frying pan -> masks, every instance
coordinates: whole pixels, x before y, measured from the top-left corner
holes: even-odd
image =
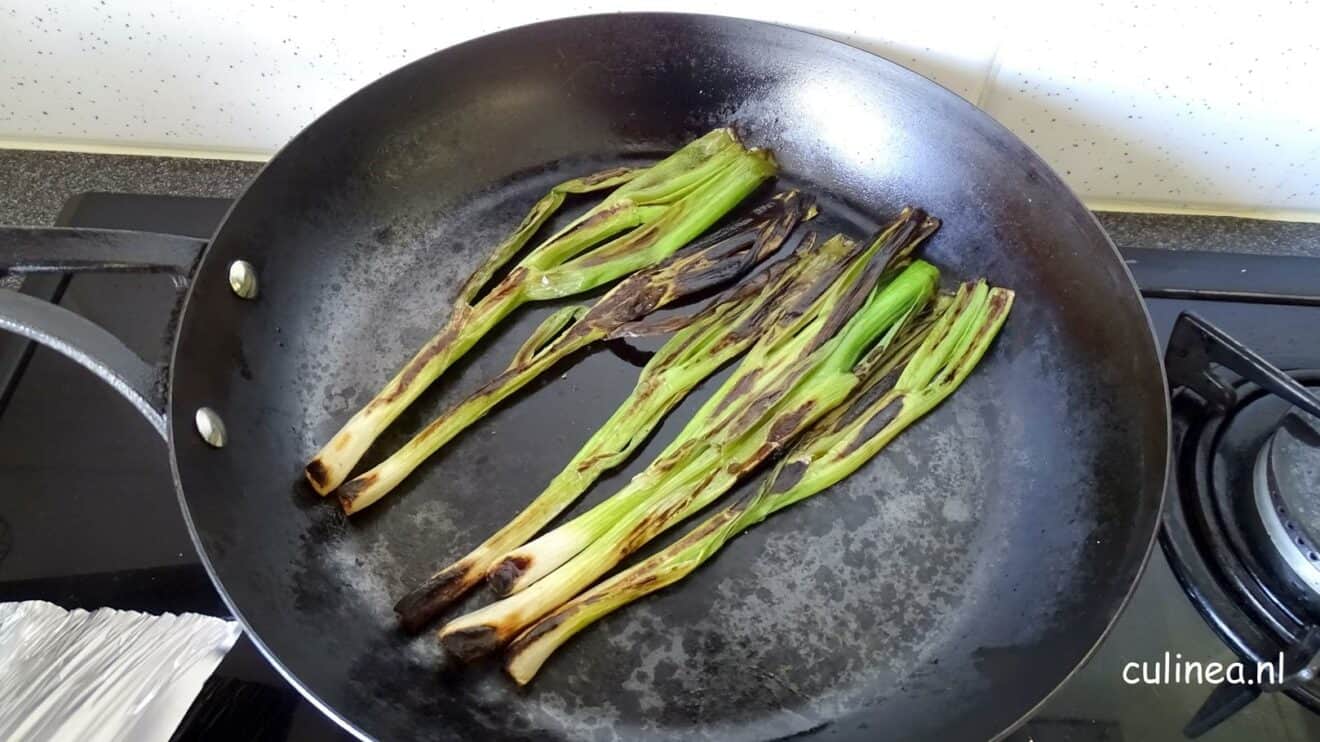
[[[111,382],[155,422],[168,443],[179,497],[199,553],[223,598],[270,661],[317,706],[358,735],[388,738],[831,738],[976,739],[1004,734],[1032,712],[1091,653],[1121,610],[1151,549],[1166,471],[1168,412],[1163,373],[1150,323],[1128,272],[1098,224],[1055,174],[1017,138],[954,94],[881,58],[808,33],[744,20],[664,14],[599,16],[554,21],[491,35],[426,57],[366,86],[301,132],[259,174],[206,245],[164,235],[9,228],[0,237],[0,264],[20,270],[159,270],[187,283],[166,372],[135,357],[111,336],[65,310],[4,291],[0,324],[71,356]],[[1019,292],[1012,316],[991,352],[962,390],[846,482],[748,532],[689,580],[608,617],[561,650],[529,688],[519,691],[492,666],[457,667],[428,635],[408,639],[393,629],[392,601],[441,564],[465,552],[530,499],[625,395],[638,373],[622,353],[585,353],[503,407],[426,464],[393,496],[350,522],[302,484],[301,465],[443,320],[453,294],[481,256],[553,182],[613,165],[647,161],[716,126],[733,123],[750,144],[772,147],[784,171],[778,185],[808,188],[822,203],[819,231],[864,235],[911,202],[945,222],[923,253],[952,279],[980,276]],[[448,403],[498,371],[551,305],[524,310],[431,389],[368,454],[368,463],[381,459]],[[630,465],[598,484],[587,500],[600,500],[640,468],[714,386],[709,383],[678,410]]]

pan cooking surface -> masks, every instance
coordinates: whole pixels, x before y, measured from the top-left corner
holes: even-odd
[[[382,80],[326,115],[276,158],[236,207],[204,259],[181,327],[171,391],[177,472],[201,550],[237,611],[295,682],[364,733],[380,737],[763,738],[815,731],[859,737],[986,737],[1009,727],[1072,671],[1117,612],[1148,548],[1163,477],[1166,426],[1163,387],[1143,310],[1115,254],[1089,216],[1033,154],[952,94],[860,51],[784,29],[706,17],[581,18],[500,34],[428,58]],[[627,394],[639,369],[608,348],[581,354],[510,401],[433,457],[387,499],[348,522],[301,482],[301,465],[438,327],[467,272],[552,183],[610,165],[645,160],[726,122],[738,126],[750,143],[773,147],[784,169],[777,187],[800,186],[819,197],[823,214],[810,228],[862,237],[909,202],[945,220],[924,253],[951,281],[979,276],[1019,291],[1014,311],[991,352],[961,390],[850,479],[750,530],[686,582],[627,607],[586,630],[555,656],[529,688],[520,691],[491,664],[463,669],[443,655],[431,632],[409,640],[393,630],[392,602],[425,576],[481,541],[535,495]],[[374,447],[365,464],[380,460],[451,402],[499,371],[551,304],[522,309],[424,395]],[[574,512],[609,495],[652,458],[719,382],[717,377],[691,395],[628,466],[602,479]],[[190,433],[192,410],[204,404],[219,410],[231,434],[226,449],[210,450]],[[249,304],[228,294],[224,268],[237,257],[257,265],[263,295]],[[620,33],[644,21],[647,34]]]

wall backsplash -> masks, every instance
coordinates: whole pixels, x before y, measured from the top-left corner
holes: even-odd
[[[1020,0],[999,3],[932,0],[916,4],[727,0],[723,3],[562,0],[558,2],[236,2],[196,4],[157,0],[0,0],[0,138],[10,145],[52,140],[76,149],[80,143],[262,154],[272,152],[316,115],[351,92],[411,59],[491,31],[557,16],[620,10],[666,9],[753,17],[816,30],[885,55],[946,85],[989,112],[1031,144],[1087,199],[1168,206],[1320,212],[1320,3],[1304,0],[1254,2],[1102,2],[1081,4]]]

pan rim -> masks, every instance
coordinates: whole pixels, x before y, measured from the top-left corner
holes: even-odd
[[[1124,593],[1091,645],[1037,702],[989,739],[1000,740],[1013,733],[1043,708],[1094,656],[1128,606],[1150,562],[1159,534],[1171,466],[1172,414],[1162,352],[1152,318],[1131,271],[1107,233],[1075,192],[1035,150],[992,116],[943,85],[880,54],[814,30],[767,21],[725,15],[658,11],[650,12],[595,13],[561,17],[512,27],[477,37],[426,54],[371,81],[327,109],[281,146],[251,179],[243,192],[231,203],[203,250],[181,305],[170,349],[166,410],[169,458],[176,494],[191,541],[208,576],[222,600],[266,661],[312,705],[356,738],[369,740],[373,737],[331,706],[286,666],[257,633],[226,590],[194,524],[181,477],[176,446],[178,412],[175,395],[179,348],[199,277],[207,270],[214,244],[223,233],[233,213],[270,168],[301,143],[326,120],[391,79],[417,67],[436,63],[437,58],[506,38],[539,34],[543,29],[618,19],[637,21],[656,19],[772,32],[788,39],[812,39],[810,53],[829,51],[857,56],[872,64],[879,63],[948,100],[953,107],[961,107],[996,137],[1021,147],[1039,171],[1072,200],[1067,215],[1081,229],[1091,228],[1114,256],[1145,320],[1145,328],[1158,370],[1164,424],[1158,432],[1163,438],[1159,484],[1143,539],[1139,530],[1133,536],[1144,547]],[[1143,493],[1142,500],[1152,499]]]

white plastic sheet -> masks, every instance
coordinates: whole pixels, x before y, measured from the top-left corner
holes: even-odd
[[[168,739],[214,669],[239,637],[238,623],[195,614],[157,616],[108,608],[70,611],[42,601],[0,603],[0,740],[152,741]]]

